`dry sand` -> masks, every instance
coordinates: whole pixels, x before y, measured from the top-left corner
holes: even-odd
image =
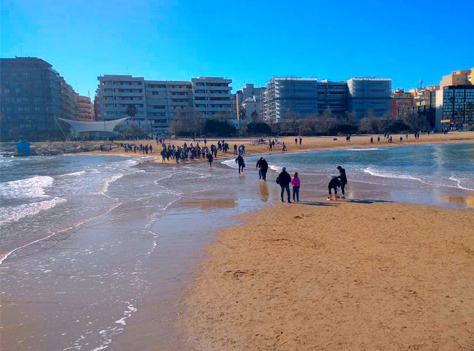
[[[299,204],[280,204],[246,217],[246,224],[221,231],[213,245],[208,248],[208,255],[196,280],[189,285],[185,300],[180,325],[191,350],[465,350],[474,350],[474,210],[454,210],[423,206],[392,203],[348,203],[343,201]]]
[[[285,142],[288,152],[302,151],[316,149],[328,149],[354,147],[371,147],[400,146],[399,137],[403,136],[403,145],[410,144],[437,143],[452,142],[474,142],[474,132],[452,132],[446,135],[442,134],[420,135],[420,139],[415,139],[412,133],[406,141],[405,135],[393,135],[393,143],[389,145],[382,135],[374,135],[352,136],[350,142],[346,142],[345,137],[303,137],[303,141],[302,145],[295,145],[294,141],[295,137],[282,137],[277,139],[282,142]],[[252,154],[269,153],[269,147],[265,144],[257,144],[258,138],[231,138],[209,139],[207,145],[216,144],[218,140],[226,140],[230,146],[230,152],[226,154],[219,151],[218,157],[229,157],[233,156],[233,145],[245,145],[247,155]],[[145,156],[153,156],[157,157],[157,162],[161,162],[161,146],[156,143],[156,141],[144,140],[146,141],[117,141],[116,144],[125,143],[135,144],[152,145],[154,149],[154,153]],[[117,148],[109,152],[103,152],[97,151],[85,153],[86,154],[118,154],[130,156],[144,156],[143,154],[125,153],[122,148]],[[177,146],[182,146],[184,142],[195,145],[192,139],[185,139],[175,139],[166,140],[166,144],[170,143]],[[282,145],[277,145],[271,152],[282,152]],[[370,144],[370,137],[374,137],[374,144]],[[203,139],[196,139],[196,141],[200,141],[200,145],[203,146]],[[377,143],[377,136],[381,136],[381,141]],[[268,137],[263,139],[268,142]],[[98,144],[109,144],[106,142]]]

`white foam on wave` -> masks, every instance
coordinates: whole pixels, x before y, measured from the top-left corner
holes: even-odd
[[[345,150],[349,151],[375,151],[380,149],[378,148],[349,148]]]
[[[67,174],[60,175],[61,177],[72,176],[78,176],[82,175],[86,173],[87,172],[83,170],[81,171],[71,173],[67,173]]]
[[[123,174],[118,174],[106,179],[104,184],[102,188],[99,192],[96,193],[99,195],[105,195],[108,191],[110,185],[116,181],[120,179],[125,175]]]
[[[238,166],[234,159],[229,159],[227,160],[221,161],[221,164],[228,166],[230,168],[237,169],[238,167]]]
[[[364,169],[364,172],[369,174],[373,176],[385,178],[397,179],[414,180],[418,181],[423,182],[421,179],[408,174],[399,174],[388,172],[381,171],[370,167]]]
[[[42,211],[50,209],[56,206],[61,203],[66,202],[66,199],[56,197],[50,200],[43,201],[20,205],[0,208],[0,225],[8,223],[17,221],[27,216],[32,216],[37,214]]]
[[[271,164],[269,166],[270,169],[275,171],[277,172],[281,172],[283,167]]]
[[[33,198],[47,197],[45,194],[45,189],[53,184],[54,179],[49,176],[37,176],[25,179],[7,182],[0,184],[0,196],[6,198],[14,199]]]
[[[102,216],[107,214],[123,204],[122,202],[118,202],[107,210],[101,213],[96,216],[92,217],[77,223],[71,226],[57,231],[50,234],[45,237],[35,240],[22,246],[16,248],[7,253],[0,257],[0,265],[12,254],[17,251],[21,250],[36,243],[46,240],[58,234],[66,232],[74,229],[79,227],[84,224],[94,220]]]
[[[449,177],[449,180],[453,181],[457,183],[456,188],[458,188],[460,189],[474,191],[474,189],[462,186],[461,184],[462,180],[458,178],[457,178],[453,175]]]

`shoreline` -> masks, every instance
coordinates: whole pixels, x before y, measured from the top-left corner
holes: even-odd
[[[183,313],[178,324],[190,349],[315,350],[375,349],[394,350],[412,348],[421,349],[460,349],[474,345],[474,338],[466,329],[474,322],[474,316],[468,312],[474,310],[474,239],[467,230],[474,221],[474,212],[470,211],[400,203],[358,203],[313,201],[294,205],[278,204],[238,218],[245,221],[243,225],[217,231],[212,244],[206,248],[206,258],[200,262],[197,278],[189,283],[182,304]]]
[[[452,132],[445,135],[443,134],[420,135],[420,139],[415,139],[411,134],[409,140],[405,142],[405,134],[399,134],[393,135],[395,142],[390,144],[383,139],[383,135],[376,134],[370,135],[362,135],[352,136],[350,142],[341,139],[345,137],[320,136],[316,137],[303,137],[303,145],[294,145],[294,137],[283,137],[277,139],[286,143],[289,151],[283,152],[280,145],[276,145],[274,150],[270,151],[267,145],[253,145],[252,143],[259,138],[216,138],[208,139],[208,144],[217,143],[217,141],[225,140],[231,147],[233,143],[245,145],[246,151],[244,156],[277,154],[336,149],[381,147],[390,147],[408,145],[430,144],[437,143],[470,143],[474,142],[474,132]],[[133,157],[142,156],[155,157],[157,163],[162,163],[160,160],[161,156],[158,151],[161,145],[156,145],[156,141],[152,140],[143,140],[139,141],[128,141],[114,142],[115,144],[126,143],[134,144],[153,145],[156,150],[154,154],[136,154],[132,152],[125,153],[119,146],[117,152],[108,152],[94,151],[77,153],[77,155],[121,155]],[[202,143],[202,140],[197,140],[193,143],[192,139],[184,138],[166,140],[167,145],[169,143],[173,145],[180,146],[185,142],[189,145],[197,142]],[[230,158],[234,156],[233,151],[227,153],[219,152],[216,160],[223,158]],[[381,141],[370,144],[370,137],[377,137],[382,136]],[[201,158],[200,160],[189,161],[186,163],[207,162],[207,160]],[[401,135],[404,139],[403,145],[396,141]],[[164,163],[177,164],[172,160]],[[101,144],[110,144],[110,142],[105,142]],[[337,137],[337,141],[332,140]],[[275,139],[275,136],[269,139]],[[268,137],[263,139],[267,141]]]

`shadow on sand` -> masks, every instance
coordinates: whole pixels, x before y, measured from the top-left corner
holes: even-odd
[[[382,203],[392,203],[393,201],[384,200],[368,199],[350,199],[346,201],[352,203],[365,204]]]
[[[327,202],[309,201],[302,201],[297,204],[299,204],[313,206],[330,207],[338,206],[338,203],[336,202]]]

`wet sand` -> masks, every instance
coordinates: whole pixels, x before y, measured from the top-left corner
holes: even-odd
[[[187,350],[474,350],[474,298],[474,211],[445,209],[434,207],[393,203],[374,203],[370,201],[340,202],[316,201],[297,204],[279,204],[245,217],[246,224],[220,231],[213,245],[209,247],[197,279],[189,285],[183,304],[185,313],[180,320],[180,327],[186,331]]]

